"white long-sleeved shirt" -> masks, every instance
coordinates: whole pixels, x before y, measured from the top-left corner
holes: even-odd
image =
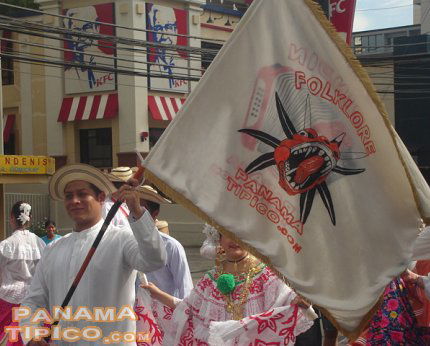
[[[72,307],[74,314],[78,307],[86,307],[94,311],[94,307],[115,308],[117,312],[124,306],[133,307],[135,296],[135,288],[136,270],[145,272],[155,270],[163,266],[166,260],[166,254],[164,245],[149,213],[145,212],[139,220],[134,221],[130,220],[130,227],[121,227],[109,226],[101,241],[68,306]],[[71,233],[60,239],[51,247],[47,248],[40,261],[33,279],[28,296],[24,300],[22,305],[30,308],[33,315],[37,308],[44,308],[52,312],[52,307],[61,305],[70,287],[103,223],[101,219],[96,225],[86,230]],[[136,322],[128,318],[123,321],[112,322],[76,321],[60,321],[61,328],[72,327],[78,328],[82,331],[86,326],[96,326],[102,329],[104,338],[112,332],[135,332]],[[103,344],[102,339],[95,343],[79,340],[78,345]],[[21,320],[20,326],[30,325],[30,319]],[[64,340],[54,342],[60,344],[67,344]],[[119,345],[123,343],[114,343]]]
[[[182,299],[189,295],[193,287],[193,283],[186,255],[184,248],[177,240],[170,236],[162,233],[160,234],[166,247],[167,257],[167,261],[165,266],[155,271],[146,273],[148,281],[153,283],[162,290],[177,298]]]
[[[0,243],[0,299],[1,299],[13,304],[20,304],[27,294],[37,264],[41,257],[45,244],[39,237],[27,230],[15,230],[12,235]]]

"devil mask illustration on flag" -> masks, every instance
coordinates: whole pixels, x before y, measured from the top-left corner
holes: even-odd
[[[345,132],[331,140],[319,135],[315,129],[307,128],[297,131],[283,106],[278,94],[276,93],[276,106],[280,122],[287,139],[282,141],[262,131],[251,129],[242,129],[238,132],[245,133],[273,147],[274,151],[262,155],[248,165],[245,171],[249,174],[276,164],[279,171],[279,185],[290,195],[300,194],[300,220],[304,225],[311,210],[316,191],[318,191],[330,216],[331,222],[336,226],[336,217],[331,195],[325,179],[333,172],[344,175],[353,175],[361,173],[366,169],[353,169],[342,167],[337,164],[340,158],[340,148]]]

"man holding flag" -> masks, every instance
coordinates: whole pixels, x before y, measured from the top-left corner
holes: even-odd
[[[60,320],[59,326],[53,328],[52,340],[58,344],[65,344],[72,341],[78,341],[79,345],[88,345],[112,343],[123,345],[127,340],[120,339],[110,340],[112,333],[120,336],[126,333],[136,333],[136,318],[133,312],[135,293],[136,270],[147,272],[155,270],[163,266],[166,259],[166,252],[159,234],[149,213],[140,205],[139,196],[135,188],[127,184],[123,185],[117,192],[107,176],[94,167],[82,163],[63,167],[52,176],[49,185],[50,194],[53,199],[64,201],[65,209],[75,224],[73,232],[66,235],[58,241],[45,252],[36,271],[28,294],[22,304],[30,313],[19,323],[23,327],[35,323],[34,316],[42,308],[52,314],[51,318]],[[53,311],[61,305],[74,280],[93,244],[103,223],[102,210],[104,198],[111,193],[116,200],[125,201],[130,211],[129,227],[108,227],[77,287],[68,304],[72,310],[73,318],[58,318]],[[104,311],[127,312],[122,316],[115,315],[113,321],[106,312],[102,317],[96,314],[96,308]],[[39,336],[39,340],[33,340],[29,345],[47,345]],[[83,332],[89,327],[100,335],[91,334],[91,338]],[[32,338],[36,335],[23,333],[23,338]],[[77,318],[78,311],[85,314]],[[53,323],[51,319],[45,323]]]

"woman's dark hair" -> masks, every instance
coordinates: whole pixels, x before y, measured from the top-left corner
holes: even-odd
[[[56,223],[52,220],[47,219],[45,223],[45,229],[50,225],[54,225],[52,226],[56,227]]]
[[[21,214],[24,214],[24,210],[20,208],[23,204],[30,205],[26,202],[22,201],[18,201],[12,206],[11,213],[12,217],[14,218],[18,225],[24,226],[28,224],[30,220],[22,220]],[[32,213],[30,208],[29,215],[27,215],[31,218]]]

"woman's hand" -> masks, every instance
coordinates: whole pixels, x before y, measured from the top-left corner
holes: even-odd
[[[291,304],[294,305],[298,305],[300,308],[307,309],[312,305],[306,301],[306,300],[301,297],[297,295],[292,301]]]
[[[424,284],[423,280],[421,276],[407,269],[401,276],[401,277],[405,282],[407,284],[411,284],[416,286],[422,289],[424,289]]]
[[[152,298],[159,300],[162,295],[166,292],[164,292],[151,282],[150,281],[147,285],[143,284],[140,285],[140,288],[141,287],[148,290]]]
[[[141,283],[140,287],[147,289],[150,293],[151,297],[159,301],[163,304],[173,309],[175,309],[177,300],[178,299],[174,297],[158,288],[157,286],[150,282],[146,285]]]

